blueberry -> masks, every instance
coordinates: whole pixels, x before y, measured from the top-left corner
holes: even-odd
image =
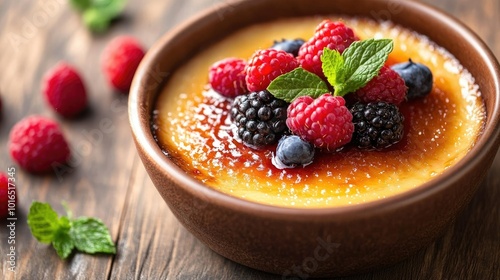
[[[274,41],[274,43],[271,48],[277,50],[282,50],[288,53],[290,53],[296,57],[298,54],[300,48],[305,42],[304,40],[300,39],[291,40],[289,39],[283,39],[280,41]]]
[[[313,160],[315,151],[313,145],[303,140],[300,137],[293,135],[289,136],[285,136],[279,140],[276,152],[276,154],[273,158],[273,163],[276,167],[280,169],[287,168],[293,168],[299,166],[304,166],[310,164]]]
[[[433,85],[433,76],[431,71],[428,67],[424,65],[419,63],[414,63],[410,58],[409,62],[406,62],[393,65],[391,68],[395,71],[404,79],[405,83],[408,88],[407,97],[408,100],[424,97],[430,93],[432,89]]]

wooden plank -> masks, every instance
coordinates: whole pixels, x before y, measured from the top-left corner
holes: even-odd
[[[113,239],[117,239],[123,209],[129,186],[128,182],[136,154],[131,139],[128,124],[126,106],[127,96],[112,92],[102,77],[99,62],[102,49],[115,33],[98,36],[91,35],[82,24],[81,18],[68,5],[67,1],[51,0],[45,1],[16,1],[6,13],[5,26],[9,31],[0,35],[0,42],[8,42],[8,32],[22,36],[21,44],[15,48],[9,43],[1,45],[0,60],[0,82],[5,111],[1,123],[1,171],[13,165],[6,148],[8,133],[13,124],[24,116],[32,114],[42,114],[58,120],[71,146],[73,157],[68,172],[59,177],[51,175],[35,176],[18,169],[17,173],[19,198],[18,211],[18,221],[16,231],[18,261],[16,274],[6,271],[7,265],[2,261],[2,275],[7,279],[100,279],[109,274],[113,257],[105,255],[95,256],[76,254],[66,261],[61,261],[50,246],[39,244],[31,235],[26,223],[26,217],[31,201],[36,200],[51,203],[59,213],[64,213],[60,201],[66,201],[76,216],[98,216],[109,226]],[[88,113],[74,120],[66,120],[56,117],[45,104],[41,94],[40,84],[44,73],[59,60],[65,60],[77,67],[85,80],[91,104]],[[7,248],[3,242],[7,233],[2,226],[0,253],[3,261]],[[127,32],[126,26],[118,26],[114,31]],[[32,22],[32,33],[27,32],[29,27]]]

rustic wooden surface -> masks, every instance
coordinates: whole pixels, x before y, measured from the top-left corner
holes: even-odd
[[[133,34],[148,47],[163,33],[203,8],[217,4],[221,0],[153,0],[149,1],[129,0],[124,16],[104,35],[91,35],[82,24],[80,16],[71,9],[65,0],[0,0],[0,92],[3,102],[3,111],[0,121],[0,171],[6,172],[7,168],[14,165],[10,158],[6,147],[10,128],[23,117],[34,113],[57,118],[71,144],[74,157],[71,170],[59,177],[51,175],[33,176],[17,168],[16,174],[19,201],[17,212],[18,218],[16,230],[17,261],[16,274],[7,270],[7,231],[4,223],[0,232],[0,268],[4,279],[270,279],[281,279],[281,277],[253,270],[227,260],[213,252],[197,240],[181,226],[161,199],[142,166],[133,145],[127,121],[126,96],[113,92],[106,84],[99,68],[99,57],[103,48],[110,39],[120,34]],[[411,258],[392,267],[344,279],[500,279],[500,154],[495,162],[472,202],[443,237]],[[74,254],[68,261],[61,261],[50,246],[39,244],[31,235],[25,221],[30,203],[34,200],[51,203],[59,213],[64,213],[60,201],[66,201],[75,215],[98,216],[107,224],[118,249],[116,256]],[[65,60],[75,65],[81,72],[86,82],[90,99],[90,110],[83,116],[75,120],[58,119],[48,108],[41,97],[40,84],[43,74],[59,60]],[[496,55],[500,58],[500,2],[496,0],[424,0],[448,11],[463,21],[484,39]],[[110,130],[100,129],[103,122],[112,125]]]

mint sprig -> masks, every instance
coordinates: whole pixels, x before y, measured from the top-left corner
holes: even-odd
[[[325,48],[321,57],[323,71],[329,82],[335,89],[335,96],[343,96],[349,92],[353,92],[367,84],[372,79],[376,76],[386,61],[393,48],[393,41],[390,39],[371,39],[367,40],[354,42],[346,49],[342,55],[337,51]]]
[[[59,256],[63,259],[67,258],[75,248],[79,251],[90,254],[99,253],[108,253],[112,254],[116,253],[116,248],[112,240],[107,227],[101,220],[94,218],[82,217],[75,219],[65,216],[59,216],[48,203],[43,203],[35,201],[31,205],[28,216],[28,224],[33,235],[39,242],[47,244],[52,244]]]
[[[393,49],[393,41],[390,39],[369,39],[353,42],[341,55],[338,51],[325,48],[321,57],[323,71],[329,84],[333,87],[335,96],[342,96],[355,91],[364,86],[377,75],[389,56]],[[283,99],[288,102],[292,102],[296,97],[307,95],[315,98],[324,93],[328,92],[328,84],[316,75],[305,70],[300,67],[293,71],[282,75],[273,80],[267,89],[270,92],[277,98]]]
[[[125,7],[126,0],[70,0],[71,5],[77,10],[81,12],[83,17],[83,21],[90,30],[94,32],[104,32],[109,26],[112,20],[118,17],[123,11]]]

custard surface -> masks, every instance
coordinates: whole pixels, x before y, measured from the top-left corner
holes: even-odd
[[[422,99],[402,103],[400,108],[405,117],[405,136],[401,142],[383,151],[364,151],[348,145],[336,153],[317,153],[313,163],[304,168],[287,169],[279,170],[270,163],[276,146],[261,150],[250,149],[233,136],[234,129],[229,116],[230,101],[207,88],[208,67],[213,63],[227,57],[249,58],[255,50],[269,47],[274,40],[300,38],[309,39],[318,23],[325,18],[316,17],[289,19],[254,25],[229,36],[222,41],[209,47],[186,63],[173,74],[157,100],[153,128],[158,142],[165,154],[190,175],[212,188],[231,195],[260,203],[287,207],[308,208],[319,208],[352,205],[384,198],[401,193],[425,183],[443,172],[458,161],[470,150],[482,128],[485,112],[480,93],[471,76],[452,56],[423,36],[387,22],[380,24],[372,21],[331,16],[332,20],[343,20],[361,39],[376,38],[393,38],[394,50],[389,57],[388,64],[407,61],[410,57],[413,61],[426,64],[433,72],[434,87],[430,95]]]

